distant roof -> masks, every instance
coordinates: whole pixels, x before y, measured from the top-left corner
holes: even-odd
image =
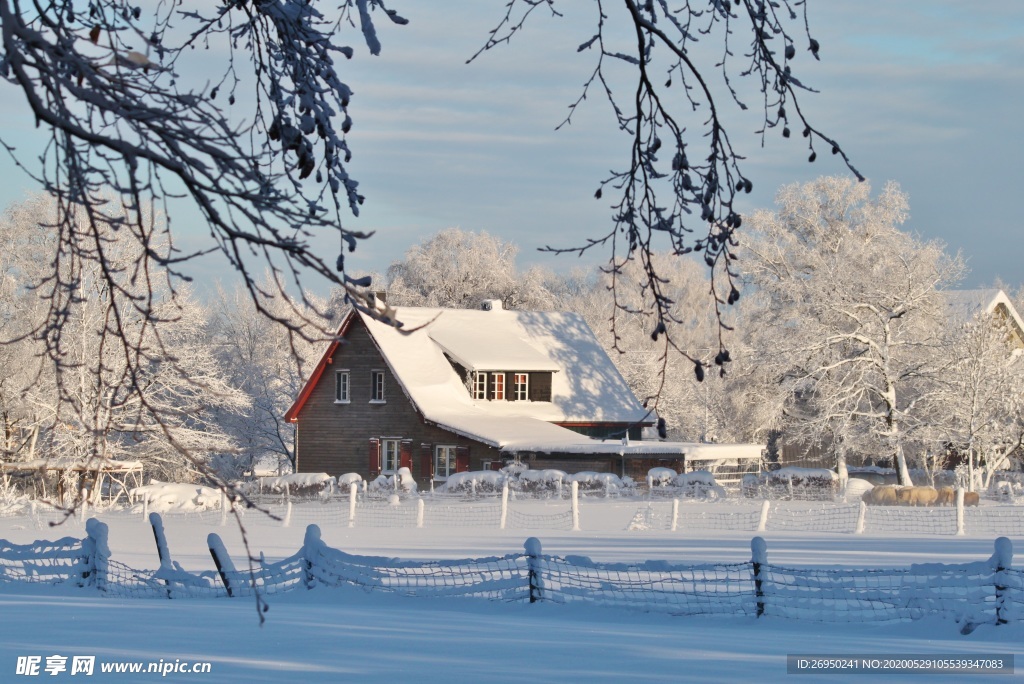
[[[967,323],[975,319],[982,314],[992,314],[998,312],[1005,316],[1015,328],[1018,339],[1024,340],[1024,323],[1011,301],[1002,289],[995,288],[987,289],[957,290],[948,290],[943,292],[950,311],[951,318],[961,323]]]

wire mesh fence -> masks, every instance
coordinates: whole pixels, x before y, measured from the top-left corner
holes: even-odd
[[[66,537],[53,541],[40,541],[24,545],[13,544],[5,540],[0,540],[0,582],[54,583],[81,579],[83,572],[87,570],[87,559],[82,539]]]
[[[958,565],[924,564],[894,569],[841,569],[789,568],[768,563],[766,542],[758,536],[751,542],[752,560],[741,563],[676,564],[660,561],[629,563],[600,563],[585,557],[545,555],[537,538],[527,539],[523,553],[456,560],[411,561],[348,554],[323,543],[318,525],[308,525],[302,547],[291,557],[271,562],[262,557],[237,570],[216,533],[207,538],[216,569],[191,572],[170,561],[169,549],[160,546],[161,566],[155,571],[133,569],[108,557],[106,525],[90,519],[85,539],[70,538],[19,546],[0,539],[0,588],[25,583],[89,587],[107,596],[158,599],[209,599],[282,593],[318,587],[352,587],[427,598],[465,597],[515,602],[589,603],[677,615],[768,616],[826,622],[869,622],[914,620],[932,616],[951,617],[963,623],[965,634],[975,624],[1015,622],[1024,618],[1024,571],[1012,567],[1012,545],[1006,537],[997,538],[991,559]],[[158,515],[151,519],[155,531],[163,525]]]
[[[395,528],[481,528],[530,530],[610,530],[695,532],[710,531],[781,531],[850,534],[1018,536],[1024,535],[1024,506],[986,503],[980,506],[923,506],[869,505],[862,503],[754,500],[745,498],[709,502],[664,498],[630,503],[624,500],[586,499],[551,500],[481,499],[459,500],[452,497],[413,496],[400,499],[381,500],[360,497],[355,500],[339,498],[300,502],[286,501],[245,508],[236,503],[225,509],[161,512],[167,520],[212,526],[225,525],[237,515],[249,526],[300,526],[312,524],[336,527]],[[36,529],[46,529],[52,522],[81,526],[81,515],[68,519],[64,512],[39,505],[30,515]],[[132,511],[93,510],[95,514],[109,517],[138,514],[138,506]]]
[[[856,532],[860,508],[859,504],[814,504],[783,502],[774,502],[770,505],[765,529],[776,530],[819,532],[833,532],[852,533]]]

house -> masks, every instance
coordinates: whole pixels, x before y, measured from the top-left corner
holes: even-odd
[[[498,468],[516,458],[534,468],[556,468],[572,472],[591,470],[644,476],[651,465],[674,465],[679,471],[688,451],[701,447],[704,457],[713,446],[640,440],[642,429],[655,423],[654,415],[642,407],[581,316],[567,312],[504,311],[500,301],[488,301],[478,310],[398,307],[401,330],[354,310],[344,317],[335,341],[330,344],[284,418],[296,426],[296,459],[298,472],[357,473],[372,477],[408,467],[419,481],[442,480],[456,472]]]

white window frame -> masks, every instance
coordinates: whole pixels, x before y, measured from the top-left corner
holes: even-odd
[[[401,438],[382,438],[380,440],[380,449],[382,474],[394,474],[401,466]]]
[[[335,392],[335,404],[346,404],[350,403],[351,389],[351,377],[349,369],[338,369],[335,374],[336,381]]]
[[[529,373],[513,373],[513,399],[516,401],[527,401],[529,398]]]
[[[371,370],[371,394],[370,403],[379,404],[386,403],[385,384],[385,375],[384,370],[380,369]]]
[[[487,373],[485,372],[475,371],[473,378],[473,398],[476,400],[487,400]]]
[[[455,473],[457,468],[456,453],[456,445],[436,445],[434,448],[434,461],[433,465],[434,479],[440,481],[446,480],[450,475]],[[442,455],[446,456],[446,460],[442,461]],[[442,469],[441,464],[444,463],[446,467]]]
[[[491,399],[496,401],[505,400],[506,395],[505,390],[505,372],[496,372],[490,374],[491,381],[490,385]]]

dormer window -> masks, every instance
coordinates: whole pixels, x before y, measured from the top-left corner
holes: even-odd
[[[490,399],[495,400],[505,400],[505,373],[491,373],[491,388]]]
[[[474,373],[473,388],[473,398],[477,400],[487,400],[487,373],[479,372]]]
[[[469,390],[473,400],[480,401],[551,402],[551,372],[494,371],[475,371],[467,372],[470,379]]]
[[[514,376],[513,399],[516,401],[525,401],[529,400],[529,374],[525,373],[515,373]]]

